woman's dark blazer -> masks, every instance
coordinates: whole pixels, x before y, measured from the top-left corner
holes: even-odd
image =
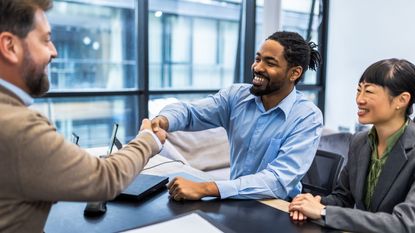
[[[361,132],[353,136],[350,145],[348,162],[340,176],[335,190],[328,196],[322,198],[322,203],[327,205],[326,212],[325,225],[335,228],[355,232],[395,232],[399,233],[408,232],[415,232],[415,187],[414,183],[415,171],[415,124],[411,121],[403,134],[392,149],[379,177],[371,202],[371,206],[368,210],[364,204],[365,192],[364,194],[371,154],[371,149],[368,140],[368,132]]]

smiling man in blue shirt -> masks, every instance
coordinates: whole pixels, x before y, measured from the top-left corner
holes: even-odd
[[[164,108],[157,117],[152,120],[153,130],[160,128],[170,131],[182,130],[187,131],[195,131],[218,127],[222,127],[226,129],[230,145],[230,157],[231,179],[226,181],[204,182],[195,182],[179,177],[172,180],[168,186],[170,194],[174,200],[198,200],[204,197],[209,196],[224,198],[250,198],[254,199],[271,198],[289,199],[300,193],[301,187],[300,181],[311,165],[317,148],[322,129],[323,123],[321,111],[299,91],[294,88],[308,68],[315,70],[320,63],[321,58],[314,43],[305,41],[299,34],[292,32],[276,32],[267,38],[258,51],[252,67],[253,75],[252,84],[235,84],[209,97],[190,103],[179,103],[170,105]]]

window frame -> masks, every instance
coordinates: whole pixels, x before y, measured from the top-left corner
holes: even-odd
[[[149,33],[148,29],[149,17],[149,0],[134,0],[135,8],[135,18],[136,32],[137,54],[140,54],[140,60],[137,55],[136,64],[137,68],[136,77],[139,88],[134,88],[112,91],[51,91],[41,98],[87,97],[112,96],[137,96],[138,100],[138,113],[137,120],[141,121],[143,118],[147,118],[149,114],[149,98],[151,95],[176,94],[211,94],[216,93],[219,89],[197,89],[191,90],[187,89],[161,90],[149,90],[149,62],[148,37]],[[242,6],[250,10],[243,10],[241,13],[245,14],[244,25],[240,25],[240,30],[239,35],[245,36],[239,39],[239,44],[246,44],[243,46],[238,46],[237,59],[234,80],[238,80],[236,77],[245,77],[245,79],[239,81],[248,82],[246,79],[249,75],[241,75],[241,73],[250,72],[250,66],[253,60],[255,45],[255,24],[256,0],[246,0],[242,2]],[[298,83],[297,90],[314,91],[318,91],[318,106],[324,114],[325,110],[324,106],[325,102],[327,42],[328,32],[329,0],[322,0],[322,21],[319,30],[319,50],[323,57],[323,61],[322,65],[317,73],[317,83],[312,85]],[[245,50],[240,48],[245,47]]]

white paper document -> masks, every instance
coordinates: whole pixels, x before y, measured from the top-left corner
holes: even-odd
[[[177,232],[184,233],[192,233],[196,232],[201,233],[218,233],[222,231],[205,219],[196,213],[192,213],[187,215],[151,225],[144,227],[125,231],[125,233],[159,233],[164,232],[173,233]]]

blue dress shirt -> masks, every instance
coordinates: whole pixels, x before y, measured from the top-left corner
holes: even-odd
[[[271,198],[279,198],[284,199],[291,198],[301,192],[301,185],[300,181],[311,165],[318,146],[323,124],[321,111],[311,102],[295,89],[274,108],[265,111],[261,98],[250,94],[250,84],[235,84],[228,88],[220,90],[217,94],[189,103],[180,103],[169,105],[159,113],[169,119],[169,131],[183,130],[188,131],[195,131],[218,127],[222,127],[226,129],[230,145],[230,156],[231,180],[215,182],[218,187],[221,198],[250,198],[254,199]]]
[[[28,106],[32,105],[34,101],[32,97],[28,94],[18,87],[4,80],[0,77],[0,85],[7,89],[11,92],[15,94],[18,98],[20,98],[25,105]]]

